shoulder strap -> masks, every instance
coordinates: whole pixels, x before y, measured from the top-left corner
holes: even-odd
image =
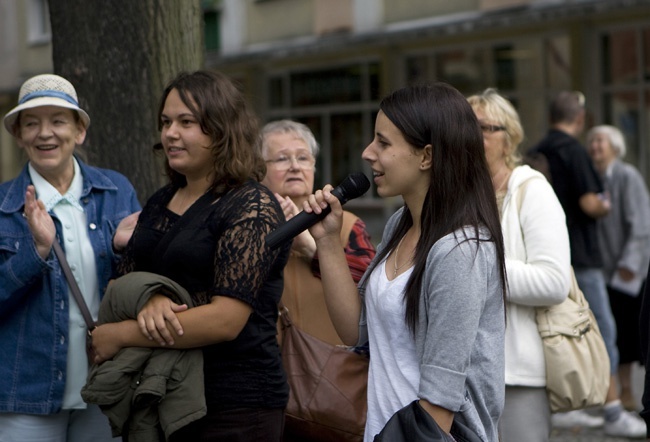
[[[571,265],[571,283],[568,298],[582,306],[587,302],[584,296],[578,285],[573,268]],[[525,194],[525,190],[530,181],[539,177],[530,177],[521,184],[518,190],[517,203],[518,213],[522,212],[521,211],[521,207],[523,199]],[[536,307],[541,310],[547,307]]]
[[[284,305],[282,301],[281,300],[278,304],[278,312],[279,318],[282,324],[282,329],[283,331],[289,327],[290,327],[294,324],[293,323],[289,315],[289,309]]]
[[[523,200],[525,195],[525,191],[527,187],[530,182],[531,181],[535,179],[540,179],[542,178],[537,176],[533,176],[528,178],[523,182],[522,182],[517,190],[518,191],[516,204],[517,202],[517,209],[519,213],[521,212],[521,208]]]
[[[61,266],[75,300],[83,316],[89,332],[91,332],[96,326],[94,321],[77,283],[68,264],[65,254],[57,240],[55,239],[52,246]]]

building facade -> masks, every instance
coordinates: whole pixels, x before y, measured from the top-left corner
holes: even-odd
[[[637,166],[646,177],[650,177],[650,1],[644,0],[457,0],[453,2],[438,0],[225,0],[216,4],[220,20],[220,48],[207,52],[206,66],[226,72],[240,81],[264,121],[287,117],[303,122],[313,130],[323,149],[318,160],[317,185],[339,183],[350,171],[370,171],[361,159],[361,152],[371,139],[379,100],[390,91],[408,84],[438,80],[450,83],[467,96],[493,86],[513,101],[521,116],[526,134],[523,149],[538,141],[547,130],[547,104],[559,90],[580,90],[585,94],[590,124],[612,123],[623,130],[628,144],[627,160]],[[371,224],[372,237],[378,240],[384,220],[402,201],[382,201],[372,192],[347,204]]]
[[[638,167],[647,179],[650,175],[650,0],[377,0],[202,0],[205,26],[206,68],[221,70],[239,81],[263,121],[289,117],[306,123],[314,132],[322,148],[318,160],[317,187],[327,183],[338,184],[349,172],[370,170],[361,159],[361,152],[371,139],[379,100],[390,91],[408,84],[436,80],[449,82],[467,96],[493,86],[513,101],[521,116],[526,134],[523,149],[537,142],[547,130],[547,103],[554,94],[563,89],[580,90],[585,94],[590,124],[612,123],[623,130],[628,144],[627,160]],[[15,105],[20,84],[32,75],[52,71],[52,51],[46,0],[0,0],[0,112],[2,116]],[[402,201],[379,199],[373,190],[347,205],[366,220],[377,242],[385,219]],[[10,135],[0,130],[0,182],[14,177],[25,160]]]

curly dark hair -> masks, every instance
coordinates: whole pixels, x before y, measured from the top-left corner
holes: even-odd
[[[265,162],[259,153],[258,143],[260,142],[259,121],[249,108],[243,95],[230,78],[220,72],[201,70],[189,73],[181,71],[166,87],[161,98],[158,112],[159,130],[162,129],[162,113],[167,97],[172,90],[177,90],[182,101],[190,110],[199,123],[203,132],[211,138],[211,148],[214,170],[211,190],[216,193],[222,193],[228,189],[238,187],[250,178],[261,182],[266,172]],[[172,184],[183,188],[187,183],[185,176],[173,170],[166,163],[166,172]],[[162,144],[156,144],[155,149],[162,149]]]

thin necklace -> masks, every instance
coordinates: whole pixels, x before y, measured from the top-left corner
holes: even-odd
[[[496,188],[495,193],[496,193],[502,190],[502,189],[507,182],[510,176],[511,171],[510,169],[506,169],[507,171],[500,185]]]
[[[394,266],[394,270],[393,279],[396,278],[397,274],[398,271],[410,262],[410,259],[406,259],[408,260],[400,266],[398,267],[397,265],[399,249],[400,246],[405,237],[404,235],[400,240],[395,250]]]

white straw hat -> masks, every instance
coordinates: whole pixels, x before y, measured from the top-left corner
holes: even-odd
[[[90,119],[87,113],[79,107],[76,90],[69,81],[57,75],[49,74],[43,74],[28,79],[21,87],[19,94],[19,98],[18,105],[5,115],[4,120],[4,126],[13,135],[12,128],[20,112],[24,110],[42,106],[56,106],[71,109],[77,112],[86,129],[90,123]]]

